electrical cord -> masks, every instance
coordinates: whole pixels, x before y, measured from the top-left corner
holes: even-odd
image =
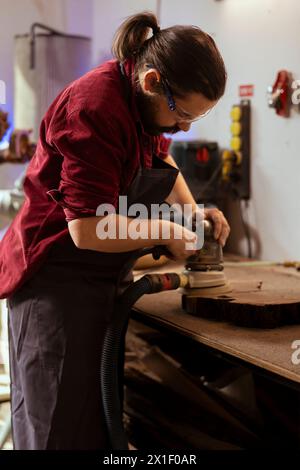
[[[251,236],[250,233],[249,226],[245,220],[244,217],[242,203],[242,199],[239,199],[239,204],[241,220],[244,232],[246,237],[248,249],[248,258],[252,258]]]

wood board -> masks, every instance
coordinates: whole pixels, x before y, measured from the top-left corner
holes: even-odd
[[[162,325],[166,328],[189,337],[203,344],[248,362],[296,382],[300,384],[300,366],[297,362],[300,356],[294,346],[296,341],[300,341],[300,324],[276,324],[277,328],[273,329],[263,329],[257,327],[247,328],[237,325],[225,318],[224,313],[217,315],[216,311],[219,300],[227,309],[229,304],[237,304],[248,310],[250,315],[261,316],[263,311],[274,308],[281,310],[280,317],[285,316],[286,323],[297,322],[298,318],[300,299],[300,274],[291,268],[269,267],[245,269],[237,266],[225,268],[226,275],[231,283],[233,288],[231,296],[234,300],[216,298],[204,299],[201,308],[201,317],[189,314],[182,308],[182,295],[178,290],[143,296],[135,305],[138,319],[150,319],[152,324]],[[184,268],[180,265],[171,263],[158,271],[163,272],[179,272]],[[257,289],[258,282],[263,282],[261,289]],[[293,312],[288,321],[287,320],[288,312]]]
[[[208,294],[206,289],[204,297],[186,295],[182,291],[182,307],[187,313],[206,318],[229,321],[242,326],[261,328],[272,328],[286,324],[300,324],[300,273],[293,268],[289,268],[273,266],[240,266],[237,261],[236,266],[231,262],[229,267],[225,265],[225,275],[232,288],[232,292],[225,294]],[[155,272],[180,272],[185,268],[179,264],[171,263]]]

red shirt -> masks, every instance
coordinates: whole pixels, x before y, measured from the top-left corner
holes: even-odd
[[[132,61],[127,61],[124,67],[132,93],[129,102],[117,61],[111,60],[94,69],[69,85],[56,99],[50,107],[41,123],[39,139],[36,152],[28,167],[24,184],[25,202],[0,243],[0,298],[8,297],[36,272],[43,262],[52,243],[70,243],[71,238],[68,231],[67,222],[76,218],[95,216],[97,207],[102,203],[110,203],[117,207],[119,193],[125,193],[133,179],[140,164],[142,154],[145,167],[152,167],[152,151],[163,159],[167,154],[170,141],[162,136],[152,137],[143,131],[136,104],[136,93],[133,77],[134,65]],[[141,139],[138,135],[137,125],[141,126]],[[58,203],[47,192],[51,190]]]

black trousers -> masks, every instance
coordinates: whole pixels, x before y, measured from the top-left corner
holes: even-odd
[[[100,364],[103,342],[106,329],[111,318],[115,297],[115,287],[112,279],[99,279],[99,273],[83,270],[47,265],[8,300],[9,314],[9,333],[11,378],[13,439],[15,449],[110,449],[101,397]]]

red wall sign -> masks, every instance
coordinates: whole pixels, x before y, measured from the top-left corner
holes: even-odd
[[[240,85],[239,88],[239,96],[242,97],[249,97],[253,96],[254,92],[254,85]]]

